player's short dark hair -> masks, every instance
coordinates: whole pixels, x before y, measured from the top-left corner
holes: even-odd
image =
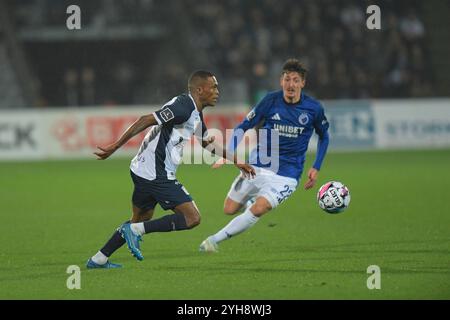
[[[188,82],[188,88],[190,89],[196,85],[198,84],[199,80],[206,80],[210,77],[212,77],[215,75],[211,73],[211,72],[203,70],[196,70],[198,71],[194,71],[190,76]]]
[[[289,72],[296,72],[304,79],[306,79],[307,72],[308,72],[301,62],[297,59],[293,58],[289,59],[284,63],[282,70],[282,74]]]

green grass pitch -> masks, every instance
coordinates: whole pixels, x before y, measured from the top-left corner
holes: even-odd
[[[198,246],[203,239],[225,225],[231,219],[222,213],[223,200],[237,172],[233,165],[214,170],[202,165],[182,165],[179,169],[178,178],[192,194],[202,213],[202,223],[195,230],[146,235],[141,247],[146,260],[137,262],[124,247],[114,254],[111,261],[123,264],[125,268],[113,270],[85,270],[85,261],[100,248],[120,223],[129,218],[132,186],[128,171],[129,159],[36,162],[0,163],[0,244],[0,299],[450,299],[450,217],[448,183],[450,179],[450,150],[348,153],[332,153],[327,156],[316,187],[308,192],[299,187],[294,195],[274,211],[262,218],[252,229],[220,245],[220,254],[205,254],[198,253]],[[353,199],[349,209],[342,214],[330,215],[320,211],[315,199],[317,188],[328,180],[339,180],[348,185]],[[66,286],[68,265],[78,265],[81,269],[81,290],[69,290]],[[366,285],[369,275],[366,268],[377,264],[381,270],[381,289],[369,290]],[[306,169],[312,164],[313,155],[308,155]],[[158,207],[155,217],[161,216],[164,212]]]

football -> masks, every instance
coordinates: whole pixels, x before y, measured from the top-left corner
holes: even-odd
[[[349,205],[351,197],[349,190],[343,183],[336,181],[330,181],[321,186],[318,191],[317,196],[317,200],[321,209],[328,213],[333,214],[340,213],[344,211]]]

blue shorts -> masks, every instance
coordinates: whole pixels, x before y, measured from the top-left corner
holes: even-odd
[[[132,197],[132,202],[134,206],[146,211],[154,208],[158,202],[164,210],[172,209],[183,203],[194,201],[182,184],[176,180],[148,180],[138,176],[131,171],[130,172],[134,185],[134,189]]]

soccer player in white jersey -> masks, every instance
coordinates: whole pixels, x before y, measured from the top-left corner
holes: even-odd
[[[256,126],[261,126],[259,130],[276,131],[279,138],[276,145],[271,145],[271,140],[259,139],[257,147],[250,154],[250,164],[254,164],[256,173],[255,179],[247,180],[238,175],[230,189],[224,205],[224,212],[231,215],[238,213],[249,201],[251,204],[245,210],[222,229],[202,242],[200,246],[200,251],[207,252],[218,252],[218,243],[240,234],[252,226],[265,214],[276,207],[285,200],[296,190],[303,168],[306,153],[311,136],[315,132],[318,136],[317,154],[313,167],[309,169],[305,189],[309,189],[314,186],[320,169],[326,153],[329,141],[328,130],[329,125],[320,102],[302,92],[306,82],[306,70],[297,59],[290,59],[284,64],[280,81],[281,90],[267,94],[235,129],[232,136],[230,149],[234,150],[242,137],[245,131]],[[278,154],[277,167],[261,160],[267,155],[266,150],[276,150]]]
[[[213,142],[214,138],[206,138],[206,127],[203,120],[202,110],[206,107],[215,105],[219,96],[218,83],[214,75],[207,71],[196,71],[190,77],[188,83],[189,94],[182,94],[169,101],[159,110],[150,114],[142,116],[125,131],[118,141],[106,147],[98,147],[99,151],[95,152],[99,160],[105,160],[134,136],[151,126],[155,126],[147,134],[143,141],[137,154],[131,162],[130,172],[134,185],[134,191],[132,197],[132,214],[131,219],[120,226],[104,246],[93,256],[87,261],[87,268],[117,268],[122,266],[109,261],[109,257],[126,242],[133,256],[139,260],[143,259],[139,243],[143,234],[155,232],[167,232],[191,229],[200,224],[200,213],[192,198],[186,189],[176,178],[176,171],[182,157],[183,146],[189,141],[193,134],[202,139],[201,143],[204,148]],[[245,176],[254,177],[254,168],[246,163],[237,164],[237,157],[230,157],[216,146],[212,151],[233,161]],[[151,221],[157,203],[165,210],[172,210],[173,213]]]

